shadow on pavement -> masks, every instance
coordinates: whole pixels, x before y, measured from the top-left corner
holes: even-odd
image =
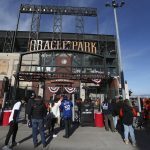
[[[79,124],[77,123],[73,123],[71,130],[70,135],[71,136],[79,126]]]
[[[30,140],[28,139],[32,138],[32,134],[30,135],[19,141],[18,141],[20,144],[26,141],[26,140]]]
[[[47,144],[47,145],[51,142],[53,138],[53,134],[51,133],[47,135],[46,134]],[[64,129],[61,127],[57,127],[59,128],[55,128],[55,134],[57,134],[62,130]]]

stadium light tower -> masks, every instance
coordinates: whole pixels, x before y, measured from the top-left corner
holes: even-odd
[[[107,7],[112,7],[114,12],[115,25],[116,31],[117,44],[118,54],[118,58],[119,70],[121,85],[123,99],[125,99],[125,87],[124,76],[122,63],[121,54],[120,40],[119,33],[118,23],[116,10],[118,9],[116,8],[120,8],[123,7],[125,3],[124,1],[118,2],[116,0],[112,0],[112,2],[110,3],[108,2],[104,5]]]

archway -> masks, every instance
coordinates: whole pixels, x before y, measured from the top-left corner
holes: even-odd
[[[79,95],[81,98],[81,92],[85,92],[84,87],[87,86],[94,86],[95,84],[100,86],[104,93],[104,89],[107,82],[106,82],[110,77],[105,73],[104,60],[103,56],[85,52],[73,50],[43,50],[41,51],[35,51],[21,54],[20,57],[19,63],[18,70],[15,76],[16,78],[16,88],[26,82],[26,84],[30,84],[31,88],[36,91],[37,94],[42,93],[43,93],[43,98],[48,99],[49,95],[49,91],[48,87],[62,86],[63,88],[68,87],[73,87],[78,89]],[[95,83],[96,79],[99,82]]]

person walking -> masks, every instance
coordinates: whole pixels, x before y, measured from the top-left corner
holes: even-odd
[[[72,112],[73,102],[72,104],[71,100],[68,99],[67,96],[64,96],[64,97],[61,103],[60,108],[62,110],[64,122],[65,122],[65,135],[62,137],[67,138],[69,138],[70,134],[71,125],[72,119]]]
[[[22,101],[21,103],[21,101],[17,101],[14,105],[12,109],[11,116],[10,114],[9,121],[9,129],[7,134],[6,137],[5,142],[5,146],[1,149],[4,150],[10,150],[10,148],[19,144],[19,143],[16,142],[16,137],[18,129],[18,121],[21,108]],[[12,137],[12,144],[9,148],[9,145],[8,145],[11,135]]]
[[[61,100],[62,100],[60,97],[59,101],[56,97],[54,100],[54,103],[51,104],[50,112],[52,117],[51,120],[52,118],[51,123],[51,130],[54,138],[57,137],[57,136],[54,129],[55,127],[55,125],[58,121],[60,117],[60,111],[59,107],[61,104]]]
[[[112,132],[116,132],[113,121],[112,112],[112,106],[108,99],[105,99],[102,104],[101,107],[102,105],[102,113],[104,114],[104,118],[105,126],[106,131],[109,131],[109,120],[110,122],[111,130]]]
[[[43,148],[46,147],[46,140],[44,130],[44,117],[45,117],[47,112],[46,107],[40,95],[39,97],[38,95],[37,99],[36,97],[31,107],[30,108],[28,115],[28,119],[31,120],[32,124],[32,129],[33,141],[34,147],[35,149],[38,145],[38,142],[37,137],[39,131],[41,138],[41,139],[43,146]]]
[[[119,112],[120,108],[119,109],[118,102],[120,100],[116,99],[112,99],[111,103],[112,107],[112,111],[113,121],[115,129],[117,129],[118,120],[119,116]]]
[[[134,112],[128,99],[125,99],[123,105],[123,106],[120,110],[120,115],[122,118],[122,120],[124,128],[124,140],[125,144],[128,144],[129,142],[129,133],[131,138],[131,139],[133,147],[134,146],[136,146],[136,142],[135,138],[134,129],[132,125],[133,125]]]
[[[31,94],[31,95],[27,103],[26,108],[26,114],[29,114],[29,112],[33,103],[34,103],[34,100],[36,96],[34,92],[32,93]]]

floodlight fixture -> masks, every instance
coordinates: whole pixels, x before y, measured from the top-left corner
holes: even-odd
[[[119,4],[116,0],[112,0],[112,1],[111,5],[108,1],[105,5],[107,7],[112,7],[114,8],[123,7],[125,4],[124,0],[123,2],[122,0]]]
[[[104,5],[107,7],[111,7],[110,3],[108,2]]]
[[[96,17],[97,15],[97,9],[95,8],[83,7],[79,7],[63,6],[58,6],[42,5],[34,5],[26,4],[22,4],[20,8],[20,12],[23,13],[31,13],[38,12],[42,14],[55,14],[68,15],[81,16],[85,16]]]
[[[112,1],[112,6],[115,7],[119,6],[118,5],[118,2],[117,4],[115,0]]]
[[[112,0],[112,4],[115,4],[116,2],[116,0]]]
[[[123,0],[120,5],[120,7],[122,7],[126,4],[125,3]]]

